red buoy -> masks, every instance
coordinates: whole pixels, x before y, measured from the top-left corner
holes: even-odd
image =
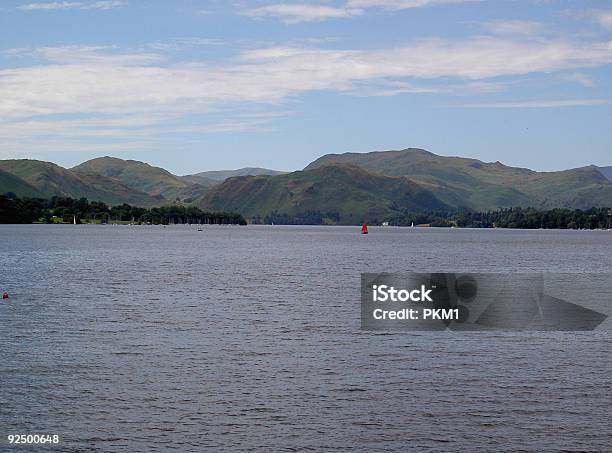
[[[364,234],[368,234],[368,229],[367,224],[364,223],[362,226],[361,233]]]
[[[9,295],[8,292],[4,292],[2,298],[5,299],[9,299]]]

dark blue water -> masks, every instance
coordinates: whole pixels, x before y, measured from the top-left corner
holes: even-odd
[[[30,451],[150,452],[155,451],[325,451],[336,448],[357,451],[506,451],[609,450],[612,431],[612,335],[606,330],[580,333],[497,333],[437,332],[378,334],[360,331],[360,272],[442,271],[519,272],[539,271],[600,272],[612,270],[612,232],[580,232],[372,228],[369,236],[361,236],[357,227],[206,227],[199,233],[195,227],[79,226],[32,226],[0,226],[0,291],[9,291],[13,298],[0,303],[0,451],[14,451],[5,443],[7,434],[60,434],[60,445],[34,448]]]

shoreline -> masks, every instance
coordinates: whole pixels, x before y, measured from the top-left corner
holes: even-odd
[[[177,227],[195,227],[199,228],[210,227],[225,227],[229,226],[250,227],[314,227],[359,229],[362,225],[326,224],[249,224],[245,225],[235,224],[206,224],[184,223],[168,224],[134,223],[127,221],[104,223],[89,223],[91,222],[73,224],[69,222],[64,222],[46,223],[42,222],[22,223],[0,223],[0,226],[4,225],[13,226],[35,225],[58,226],[137,226],[135,227],[148,226]],[[481,231],[485,230],[490,231],[498,230],[507,231],[562,231],[585,232],[589,231],[607,232],[612,231],[612,229],[595,228],[591,229],[551,228],[520,228],[498,227],[457,227],[435,226],[392,226],[368,225],[368,229],[383,230],[417,230],[421,231],[434,230],[474,230]]]

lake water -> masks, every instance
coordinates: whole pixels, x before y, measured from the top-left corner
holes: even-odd
[[[428,332],[383,334],[360,331],[360,272],[448,271],[501,272],[559,271],[585,273],[612,270],[612,232],[529,231],[372,228],[370,236],[362,236],[356,227],[204,227],[201,233],[193,226],[26,226],[0,226],[0,291],[9,291],[12,298],[0,303],[0,452],[17,450],[6,445],[6,434],[60,434],[59,446],[31,448],[35,451],[151,452],[156,451],[283,451],[340,449],[358,451],[502,451],[609,450],[612,431],[612,336],[609,331],[529,333]]]

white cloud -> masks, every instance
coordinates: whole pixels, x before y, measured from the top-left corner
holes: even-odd
[[[144,47],[158,51],[167,51],[186,47],[207,46],[216,46],[221,45],[225,42],[221,39],[213,38],[191,37],[186,37],[182,38],[176,38],[165,41],[158,41],[147,43]]]
[[[441,5],[456,4],[479,1],[482,0],[348,0],[346,6],[350,8],[381,8],[389,10],[397,10],[417,8]]]
[[[371,83],[378,86],[386,80],[410,82],[402,79],[439,79],[454,78],[466,81],[481,81],[495,77],[512,76],[594,67],[612,63],[612,42],[585,43],[562,41],[514,41],[509,39],[480,37],[459,41],[435,39],[417,41],[401,47],[376,50],[345,50],[286,48],[267,48],[244,52],[230,63],[214,64],[191,62],[167,65],[162,54],[148,53],[119,53],[113,48],[78,47],[42,48],[29,52],[49,60],[44,64],[0,70],[0,116],[13,117],[44,114],[153,112],[158,111],[190,111],[214,108],[226,103],[276,103],[308,91],[326,90],[349,91],[360,85]]]
[[[476,92],[498,90],[499,77],[520,76],[532,73],[549,73],[601,66],[612,63],[612,42],[581,42],[477,37],[463,40],[430,39],[411,42],[399,47],[374,50],[352,50],[282,47],[249,50],[222,63],[188,62],[170,64],[163,54],[146,52],[121,52],[118,48],[75,46],[8,51],[4,54],[12,63],[10,69],[0,69],[0,136],[2,146],[22,149],[38,139],[38,147],[47,147],[69,134],[75,137],[103,137],[116,140],[147,140],[160,135],[187,131],[177,128],[177,124],[196,124],[202,116],[217,112],[220,119],[216,124],[195,126],[193,130],[215,132],[257,129],[263,126],[260,118],[236,118],[236,109],[276,105],[307,92],[331,90],[351,95],[391,96],[402,93],[442,93],[453,94],[470,89]],[[570,100],[497,104],[496,107],[515,108],[555,107],[604,104],[606,100]],[[19,54],[38,58],[37,63],[15,68]],[[91,118],[74,123],[58,122],[58,114]]]
[[[0,158],[5,158],[30,156],[34,158],[39,154],[58,152],[100,152],[136,150],[150,150],[162,143],[171,143],[178,138],[182,144],[189,135],[236,133],[269,131],[272,127],[274,120],[289,113],[284,111],[273,111],[269,112],[229,114],[219,119],[219,112],[209,116],[203,121],[185,123],[180,115],[172,114],[100,115],[67,120],[51,118],[31,119],[0,120]]]
[[[365,84],[365,86],[357,86],[350,90],[348,94],[361,97],[389,97],[404,94],[422,94],[426,93],[430,94],[434,93],[438,93],[442,90],[434,87],[420,87],[410,83],[398,81],[388,81],[382,83],[378,86],[374,84]]]
[[[545,28],[543,24],[535,21],[511,20],[499,20],[483,23],[482,25],[485,30],[491,33],[499,35],[521,35],[532,36],[541,33]]]
[[[20,139],[14,142],[7,142],[7,148],[0,149],[0,159],[20,159],[27,158],[47,160],[44,154],[51,153],[60,153],[68,152],[83,153],[87,152],[92,153],[102,153],[107,154],[115,151],[120,152],[124,152],[132,150],[150,150],[154,142],[152,141],[142,141],[127,139],[114,143],[95,141],[75,140],[71,141],[60,137],[57,139],[46,139],[43,141],[34,139],[28,140]]]
[[[276,17],[287,23],[294,23],[315,21],[319,21],[334,18],[343,18],[357,16],[363,14],[363,10],[354,8],[334,7],[322,5],[302,4],[274,4],[261,7],[244,10],[242,14],[254,17]]]
[[[586,75],[582,73],[575,73],[571,74],[568,74],[561,77],[564,80],[578,83],[585,87],[593,87],[594,83],[591,78],[590,78]]]
[[[513,109],[552,108],[576,107],[585,106],[608,105],[612,104],[612,100],[606,99],[572,99],[568,100],[537,100],[517,101],[503,102],[485,103],[465,104],[459,105],[462,107],[485,108],[508,108]]]
[[[78,8],[82,6],[81,2],[66,2],[60,2],[38,3],[34,3],[18,6],[17,9],[25,11],[40,10],[68,9]]]
[[[201,63],[166,65],[162,55],[151,53],[119,53],[114,49],[83,47],[42,48],[30,52],[49,60],[46,64],[0,70],[0,116],[18,116],[75,113],[111,113],[167,111],[192,111],[212,108],[224,103],[277,103],[289,97],[310,91],[325,90],[349,91],[359,84],[376,83],[405,78],[428,79],[456,78],[475,81],[498,77],[600,66],[612,63],[612,42],[584,43],[561,41],[516,41],[498,38],[474,38],[462,41],[450,41],[435,39],[418,41],[396,48],[373,50],[343,50],[288,48],[268,48],[244,52],[232,63],[212,65]]]
[[[282,3],[272,4],[255,8],[246,9],[242,11],[242,14],[253,17],[275,17],[289,24],[304,22],[319,21],[336,18],[348,18],[363,15],[366,9],[377,8],[388,10],[399,10],[417,8],[447,4],[456,4],[482,0],[348,0],[343,4],[337,7],[319,4],[295,3]]]
[[[17,49],[6,51],[5,53],[14,57],[22,56],[37,57],[51,62],[63,64],[78,63],[83,64],[88,63],[94,65],[120,65],[124,64],[139,65],[144,65],[163,61],[163,57],[159,54],[155,53],[113,53],[109,52],[118,49],[113,46],[63,46],[61,47],[44,47],[33,49]]]
[[[83,9],[104,9],[104,10],[117,8],[122,7],[127,5],[127,1],[109,0],[104,0],[100,1],[97,1],[93,3],[84,5]]]
[[[66,10],[70,9],[91,10],[95,9],[100,10],[107,10],[121,7],[127,5],[127,1],[111,0],[100,0],[102,1],[84,2],[79,1],[75,2],[69,1],[55,2],[33,3],[18,6],[17,9],[24,11],[49,10]]]
[[[603,27],[609,30],[612,30],[612,10],[601,10],[593,13],[593,16],[598,23]]]

